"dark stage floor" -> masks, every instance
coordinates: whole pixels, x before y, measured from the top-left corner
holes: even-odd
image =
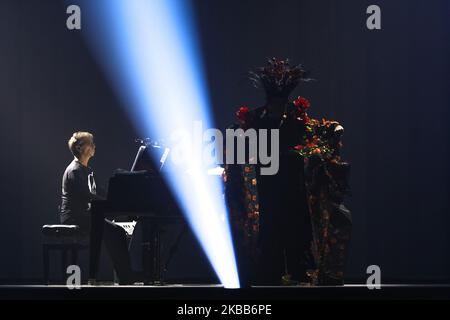
[[[382,285],[380,289],[369,290],[365,285],[356,285],[313,287],[298,286],[284,287],[256,287],[235,290],[225,289],[219,285],[191,285],[173,284],[161,286],[135,285],[131,286],[101,285],[92,286],[84,285],[79,289],[69,290],[66,286],[60,285],[45,286],[41,285],[16,285],[12,286],[6,285],[0,286],[0,299],[138,299],[161,300],[248,300],[256,299],[261,300],[336,299],[450,299],[450,284],[435,284],[431,285],[417,284],[397,284]]]

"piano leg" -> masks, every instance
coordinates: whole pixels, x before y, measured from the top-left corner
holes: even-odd
[[[160,252],[161,246],[160,242],[160,238],[161,232],[159,223],[155,223],[155,227],[153,235],[153,244],[152,246],[154,251],[153,252],[153,275],[152,275],[155,284],[162,284],[161,269]]]
[[[153,243],[154,235],[154,226],[151,220],[147,218],[143,218],[142,221],[142,261],[144,272],[144,282],[147,284],[154,284],[154,241]]]
[[[103,236],[104,222],[104,215],[92,208],[91,217],[90,244],[89,275],[89,284],[95,284],[97,277],[98,271],[99,261],[101,250],[101,245]]]
[[[148,218],[143,220],[143,239],[142,243],[143,247],[143,262],[144,270],[145,282],[150,284],[157,285],[162,284],[161,265],[160,253],[161,245],[161,235],[160,224],[154,219]]]

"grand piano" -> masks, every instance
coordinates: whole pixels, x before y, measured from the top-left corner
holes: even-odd
[[[109,182],[107,200],[94,200],[91,204],[90,258],[89,265],[89,283],[95,283],[97,279],[103,234],[104,218],[111,220],[126,217],[130,220],[145,221],[147,227],[143,241],[147,244],[146,256],[144,261],[148,261],[146,266],[144,262],[144,281],[150,283],[162,283],[160,251],[161,227],[167,224],[176,223],[184,223],[184,218],[172,194],[165,181],[163,169],[170,149],[152,143],[142,142],[130,171],[119,170],[111,177]]]

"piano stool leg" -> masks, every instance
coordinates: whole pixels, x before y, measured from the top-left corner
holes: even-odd
[[[66,278],[66,273],[68,265],[68,249],[64,248],[62,248],[61,251],[61,263],[62,279],[64,285]]]
[[[49,285],[49,247],[47,244],[43,244],[42,248],[43,252],[43,259],[44,277],[44,283],[45,285]]]
[[[72,247],[71,250],[71,261],[72,265],[77,265],[78,255],[78,248],[74,247]]]

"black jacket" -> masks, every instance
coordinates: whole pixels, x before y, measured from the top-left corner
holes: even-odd
[[[97,199],[104,199],[98,195],[92,169],[83,165],[77,160],[75,158],[65,170],[62,181],[62,191],[61,216],[61,222],[64,223],[71,218],[85,217],[89,210],[91,201]]]

